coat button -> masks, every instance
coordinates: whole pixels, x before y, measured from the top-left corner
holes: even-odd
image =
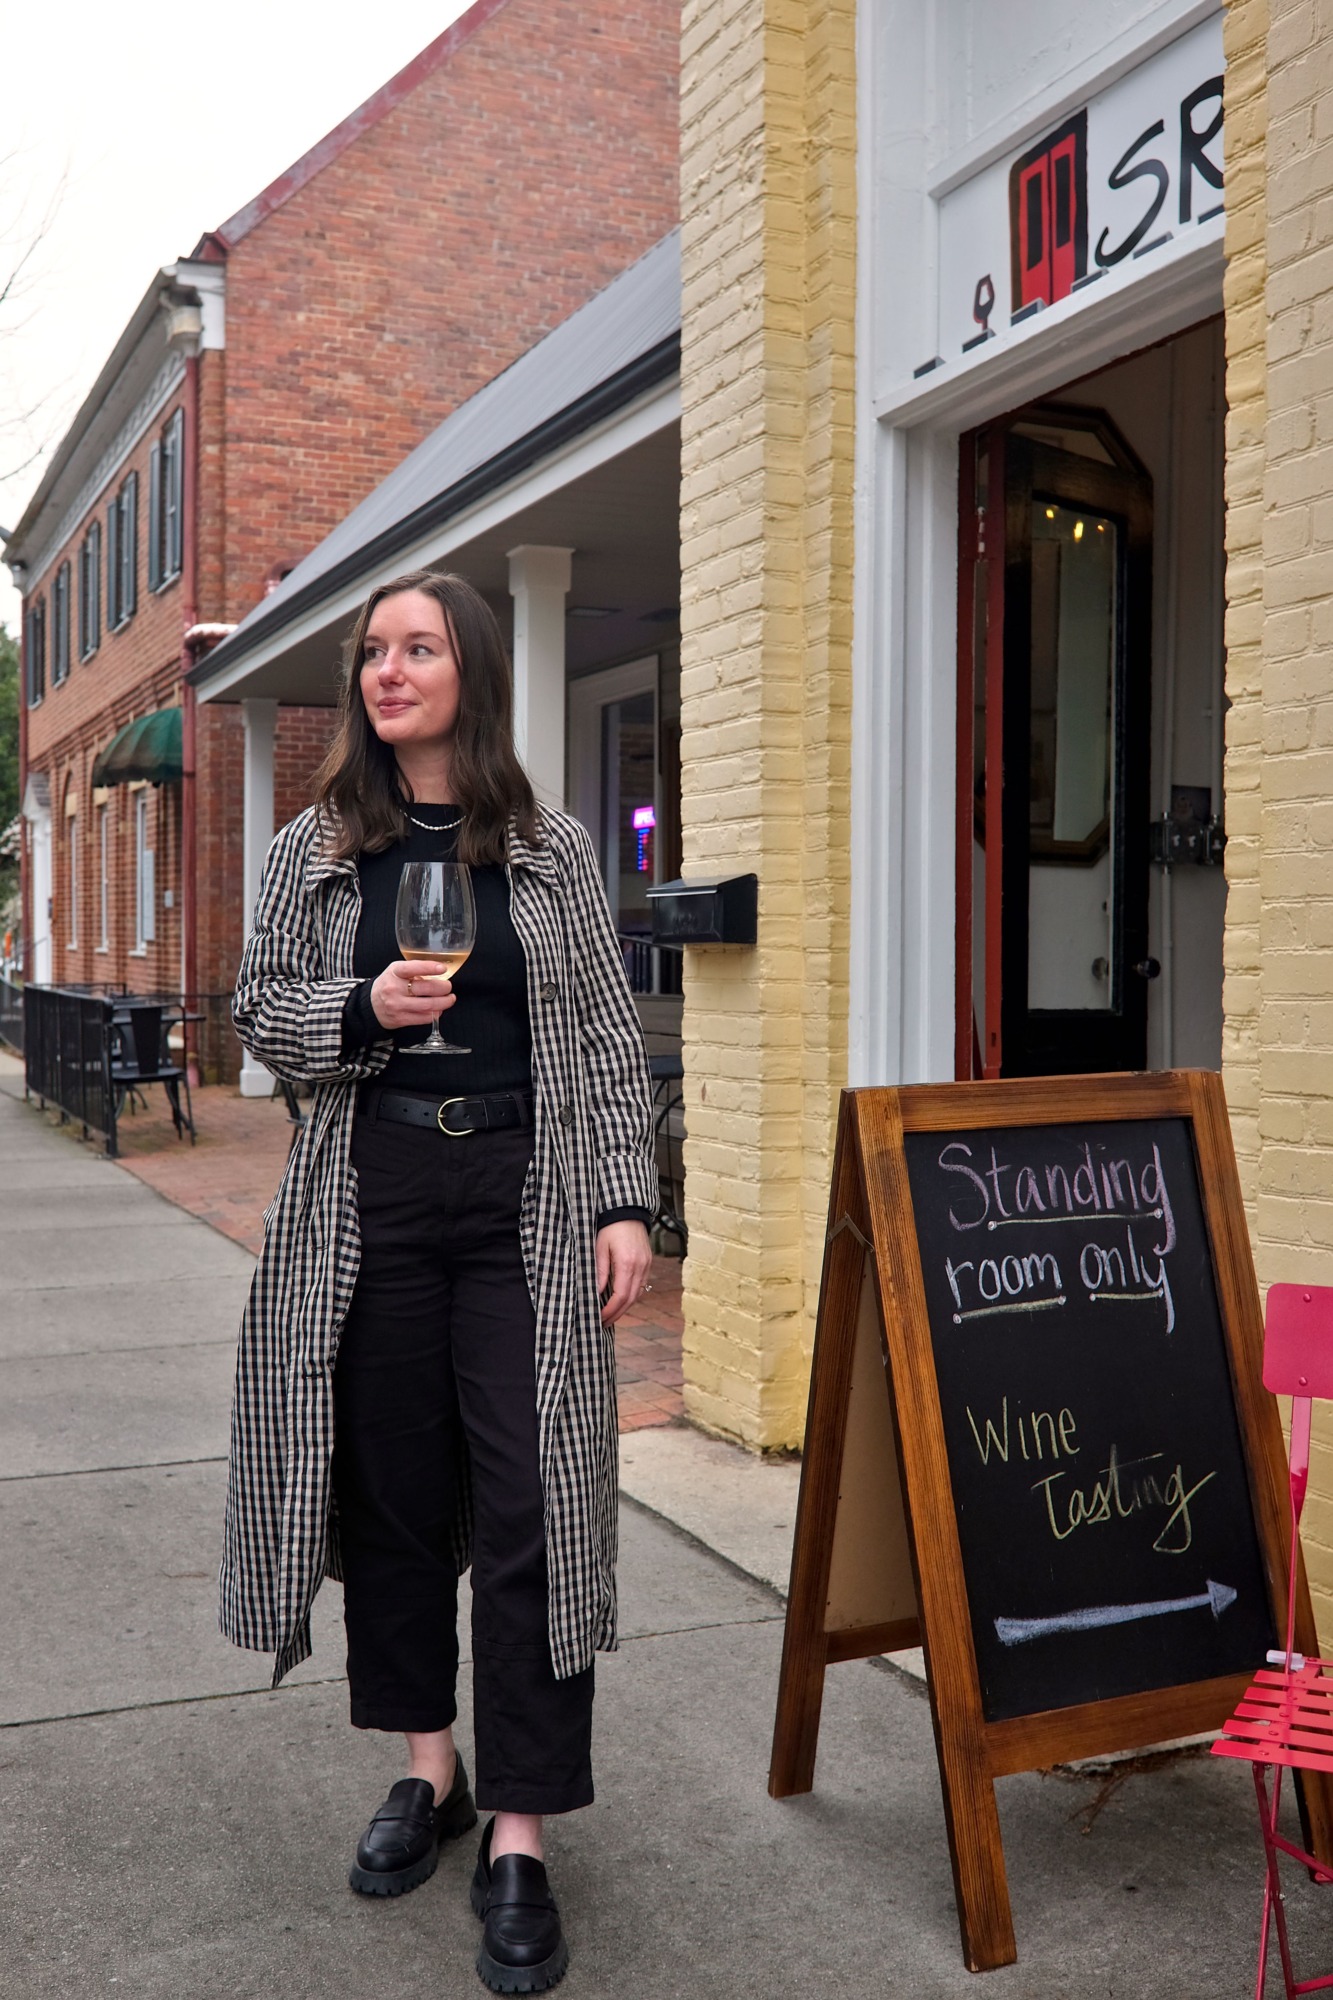
[[[546,1000],[554,999],[557,995],[558,989],[555,981],[547,980],[542,982],[539,989],[540,997]]]
[[[573,1125],[574,1119],[574,1110],[568,1105],[561,1105],[558,1112],[558,1119],[561,1125],[567,1128]]]

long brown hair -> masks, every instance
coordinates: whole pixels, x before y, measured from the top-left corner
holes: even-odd
[[[367,631],[377,606],[387,597],[414,591],[429,595],[440,606],[454,649],[460,679],[460,702],[450,761],[450,786],[465,815],[458,838],[458,860],[475,865],[504,862],[508,856],[508,829],[512,819],[523,841],[537,845],[541,837],[534,792],[513,746],[513,674],[496,619],[478,592],[458,575],[415,572],[388,582],[371,593],[344,647],[337,731],[315,779],[317,805],[332,831],[331,850],[338,858],[381,851],[408,836],[407,807],[414,797],[390,746],[377,737],[359,687]]]

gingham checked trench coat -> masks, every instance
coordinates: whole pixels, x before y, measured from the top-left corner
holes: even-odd
[[[276,1653],[273,1685],[311,1652],[310,1611],[322,1577],[340,1574],[331,1493],[334,1361],[359,1266],[360,1242],[351,1138],[357,1084],[383,1067],[392,1051],[389,1037],[346,1059],[341,1052],[341,1016],[350,989],[360,894],[355,862],[328,856],[313,807],[286,826],[271,847],[232,1007],[239,1038],[276,1076],[315,1085],[311,1112],[265,1220],[265,1238],[242,1323],[234,1400],[220,1595],[221,1630],[238,1646]],[[539,1448],[546,1507],[551,1655],[557,1677],[567,1678],[616,1645],[617,1443],[613,1334],[601,1326],[595,1272],[595,1216],[617,1207],[657,1207],[649,1087],[643,1043],[590,840],[578,821],[542,809],[543,843],[530,847],[511,827],[509,877],[512,918],[526,957],[533,1044],[535,1148],[519,1225],[536,1318]],[[470,1501],[463,1469],[456,1554],[462,1568],[470,1556]]]

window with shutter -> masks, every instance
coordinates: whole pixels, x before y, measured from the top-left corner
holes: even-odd
[[[46,620],[44,598],[32,606],[28,615],[25,652],[26,656],[28,699],[29,706],[34,707],[42,701],[45,690],[45,633]]]
[[[136,473],[129,473],[120,491],[121,527],[122,620],[127,620],[134,615],[137,603],[137,515],[138,479]]]
[[[150,448],[149,463],[149,510],[147,567],[149,590],[159,590],[163,581],[163,480],[164,446],[162,441],[155,441]]]
[[[67,679],[70,668],[70,614],[71,574],[70,565],[67,560],[57,571],[52,594],[53,617],[52,652],[52,686],[59,685]]]
[[[163,452],[164,466],[163,508],[164,572],[167,579],[179,576],[183,565],[183,496],[184,412],[177,408],[169,422],[165,435]]]
[[[119,502],[113,500],[107,509],[106,522],[106,610],[108,631],[114,631],[119,621],[118,612],[118,592],[119,560],[117,550],[117,524],[119,517]]]
[[[88,654],[92,654],[100,644],[101,630],[101,563],[102,533],[100,521],[94,521],[90,526],[88,534]]]

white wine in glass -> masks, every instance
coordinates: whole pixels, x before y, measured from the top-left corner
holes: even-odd
[[[458,862],[409,862],[402,867],[396,905],[396,939],[404,959],[440,962],[452,976],[466,961],[475,943],[475,908],[469,867]],[[445,1041],[440,1035],[438,1014],[426,1040],[403,1047],[402,1054],[465,1054],[471,1050]]]

